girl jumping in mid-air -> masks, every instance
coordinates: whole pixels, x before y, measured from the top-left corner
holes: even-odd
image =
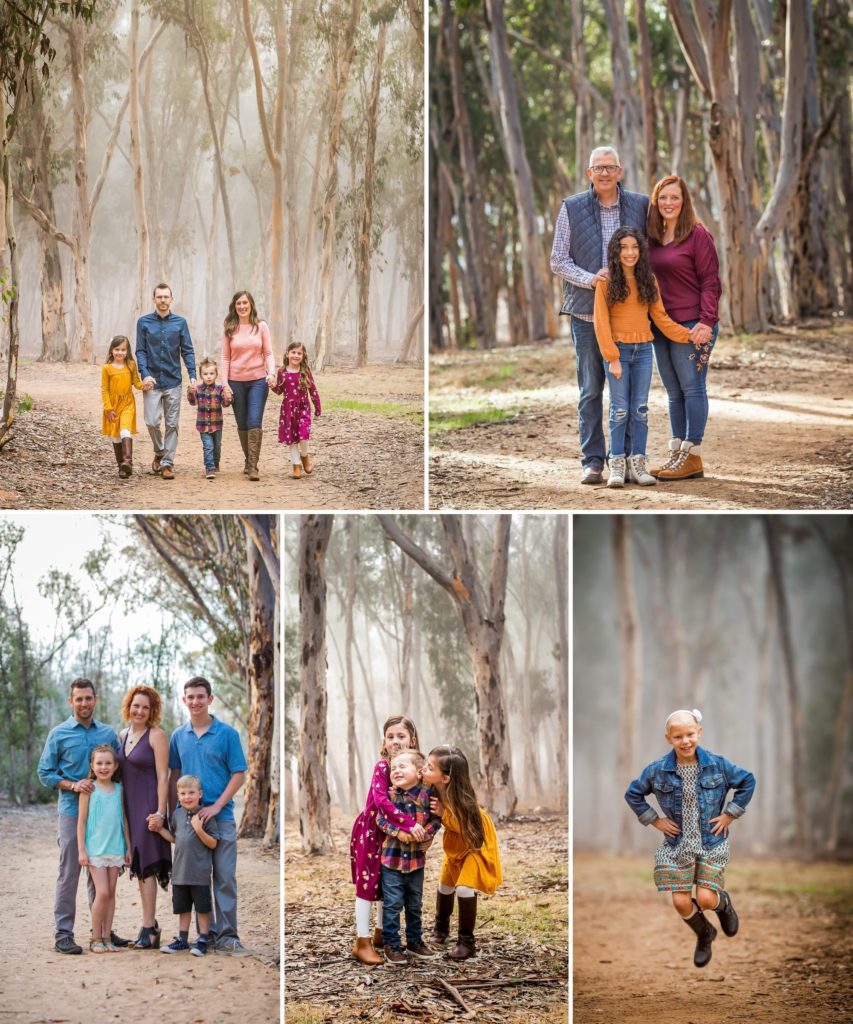
[[[353,956],[367,965],[377,965],[385,962],[373,947],[383,947],[382,931],[381,854],[384,834],[377,825],[377,815],[380,811],[386,820],[411,833],[416,840],[423,841],[426,837],[425,829],[414,818],[401,812],[390,799],[388,793],[390,784],[389,759],[404,749],[418,749],[418,739],[414,722],[404,716],[398,715],[388,718],[383,727],[383,738],[379,760],[375,766],[364,809],[357,818],[352,829],[350,848],[352,880],[356,887],[356,939],[352,948]],[[373,902],[378,906],[377,927],[371,939],[370,913]]]
[[[128,824],[123,808],[121,785],[117,780],[120,774],[117,753],[108,743],[93,748],[90,758],[89,778],[94,780],[94,788],[91,793],[83,792],[79,798],[78,825],[78,859],[80,864],[87,867],[93,880],[96,894],[91,907],[92,923],[92,936],[89,949],[94,953],[116,952],[117,948],[110,940],[115,909],[115,895],[117,879],[124,867],[130,864],[130,838]]]
[[[431,940],[442,945],[448,938],[455,894],[459,903],[457,945],[446,955],[455,960],[464,960],[476,955],[475,930],[477,911],[477,891],[491,895],[502,882],[502,871],[495,828],[488,814],[479,806],[471,782],[467,759],[459,749],[451,746],[438,746],[430,752],[422,774],[422,782],[436,791],[439,796],[432,803],[433,812],[441,816],[444,829],[443,847],[444,851],[436,902],[436,918]]]
[[[688,329],[672,320],[664,308],[648,257],[648,247],[642,232],[625,226],[614,233],[608,246],[609,280],[598,280],[594,301],[594,321],[596,337],[604,360],[610,400],[608,423],[611,449],[608,487],[623,487],[626,479],[642,485],[655,485],[656,479],[647,472],[645,464],[648,429],[648,398],[653,366],[653,335],[648,317],[674,342],[687,343],[690,337]],[[630,425],[631,455],[626,458],[626,433]]]
[[[643,825],[651,824],[664,834],[663,843],[656,849],[654,876],[658,891],[671,893],[675,909],[697,936],[694,958],[695,967],[703,967],[711,961],[711,944],[718,933],[703,911],[716,910],[723,932],[728,936],[735,936],[739,923],[730,896],[724,889],[724,870],[729,858],[728,828],[733,821],[742,816],[754,792],[755,780],[752,774],[727,760],[700,747],[702,714],[696,709],[675,711],[667,718],[665,737],[673,749],[669,754],[649,764],[629,786],[624,798]],[[664,816],[659,816],[644,798],[653,792]],[[734,790],[732,800],[725,803],[729,789]],[[696,899],[691,894],[696,885]]]
[[[102,368],[101,387],[103,409],[102,434],[112,441],[120,479],[128,479],[132,474],[132,438],[136,431],[136,405],[132,387],[142,391],[142,382],[126,336],[117,335],[111,340],[106,361]]]
[[[311,432],[311,403],[313,402],[315,417],[321,416],[321,403],[304,347],[299,342],[290,342],[285,353],[285,365],[278,370],[276,381],[271,387],[272,392],[283,396],[279,422],[279,442],[289,446],[292,466],[292,477],[298,478],[313,471],[313,464],[308,452],[308,442]]]

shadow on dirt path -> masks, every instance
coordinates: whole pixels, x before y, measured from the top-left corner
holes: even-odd
[[[715,348],[709,371],[710,415],[702,453],[707,475],[702,479],[619,490],[581,485],[577,420],[577,391],[573,350],[567,337],[551,346],[442,354],[432,358],[430,366],[430,508],[647,510],[800,509],[844,509],[853,506],[853,326],[844,321],[811,329],[785,329],[783,333],[722,339]],[[655,373],[650,396],[648,455],[653,466],[664,456],[669,430],[665,391]]]

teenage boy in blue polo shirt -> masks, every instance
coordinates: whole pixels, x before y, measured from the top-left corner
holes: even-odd
[[[156,286],[153,293],[155,311],[144,315],[137,320],[136,341],[136,360],[143,386],[143,403],[144,419],[154,446],[153,472],[166,480],[174,479],[174,463],[177,449],[178,431],[182,394],[181,359],[186,367],[192,387],[195,383],[196,371],[194,351],[187,322],[184,318],[171,312],[172,294],[169,284],[161,283]],[[161,433],[161,420],[165,431]]]
[[[109,744],[118,752],[119,746],[115,730],[93,718],[97,697],[94,684],[87,678],[78,678],[71,681],[68,702],[73,712],[70,717],[49,732],[37,769],[38,776],[43,786],[58,790],[58,825],[59,869],[55,893],[54,915],[55,919],[55,950],[68,954],[81,954],[83,949],[73,941],[77,891],[81,867],[78,861],[77,826],[78,818],[78,793],[92,792],[95,783],[88,778],[91,751],[100,744]],[[94,898],[94,886],[89,876],[88,893],[90,907]],[[112,935],[113,944],[128,945],[127,940],[118,940]]]
[[[239,941],[237,926],[237,893],[236,874],[237,844],[233,797],[243,784],[248,766],[237,731],[211,715],[208,709],[214,700],[210,681],[197,675],[185,683],[183,701],[189,711],[190,721],[173,732],[170,742],[169,754],[171,806],[177,807],[176,786],[178,778],[183,775],[193,775],[201,779],[202,809],[197,813],[202,824],[215,817],[219,828],[218,843],[213,852],[213,880],[214,914],[210,932],[210,942],[217,952],[240,956],[251,955]]]

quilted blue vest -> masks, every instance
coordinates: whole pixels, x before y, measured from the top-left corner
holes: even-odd
[[[564,202],[570,225],[570,247],[571,257],[578,266],[594,274],[602,268],[602,234],[599,202],[592,184],[586,191],[566,198]],[[649,199],[648,195],[626,191],[619,183],[620,226],[628,226],[636,228],[645,234]],[[569,315],[573,313],[592,314],[594,306],[594,290],[576,286],[563,279],[563,302],[560,313]]]

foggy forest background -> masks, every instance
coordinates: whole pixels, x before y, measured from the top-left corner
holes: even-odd
[[[754,772],[758,782],[748,813],[735,825],[738,845],[752,853],[840,854],[853,846],[850,721],[853,710],[853,519],[849,516],[714,516],[575,516],[573,549],[574,765],[573,808],[575,847],[629,853],[657,844],[648,830],[641,828],[622,798],[627,785],[647,764],[671,750],[663,735],[666,716],[677,708],[699,708],[704,715],[701,745]]]

